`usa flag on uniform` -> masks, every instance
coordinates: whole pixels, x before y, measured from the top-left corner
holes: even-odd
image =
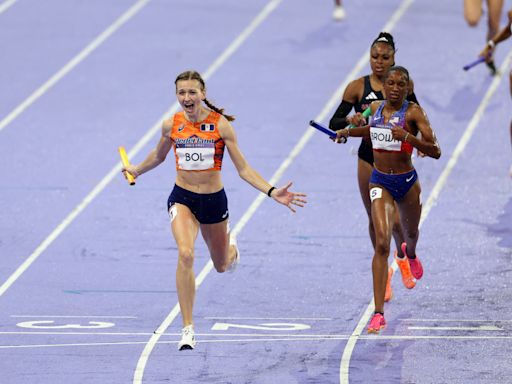
[[[201,131],[210,132],[215,130],[215,124],[209,124],[203,123],[202,125],[201,123],[200,129]]]

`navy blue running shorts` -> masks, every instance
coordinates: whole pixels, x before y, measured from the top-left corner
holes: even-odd
[[[380,172],[374,168],[370,180],[370,184],[380,185],[386,189],[393,197],[395,201],[400,201],[407,193],[414,184],[419,177],[414,169],[406,173],[402,174],[387,174]]]
[[[170,210],[171,206],[177,203],[187,206],[201,224],[215,224],[226,220],[229,216],[227,197],[224,189],[214,193],[204,194],[195,193],[175,185],[167,201],[167,209]]]

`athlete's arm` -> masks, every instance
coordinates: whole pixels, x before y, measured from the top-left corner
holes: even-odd
[[[512,34],[512,9],[508,11],[508,20],[509,18],[508,24],[499,31],[486,45],[484,49],[480,52],[479,56],[489,58],[487,57],[492,57],[494,50],[495,45],[496,45],[509,38]]]
[[[424,154],[430,157],[438,159],[441,155],[441,150],[437,139],[426,114],[422,108],[415,104],[411,104],[406,113],[406,125],[409,127],[416,128],[421,135],[416,136],[401,128],[392,128],[392,134],[395,139],[408,142]]]
[[[123,169],[127,171],[135,177],[137,177],[145,173],[154,168],[163,162],[164,162],[167,155],[172,147],[172,142],[170,138],[170,132],[172,128],[172,119],[164,121],[162,125],[161,136],[156,146],[140,164],[136,165],[131,165]]]
[[[341,139],[342,137],[346,138],[351,137],[361,137],[368,138],[370,134],[370,125],[363,125],[365,126],[360,126],[352,128],[345,128],[341,130],[337,131],[336,138],[332,139],[337,143],[342,143]],[[383,101],[375,101],[370,104],[371,115],[374,115],[379,106]]]
[[[346,127],[350,123],[346,118],[361,96],[364,85],[364,81],[362,77],[349,83],[347,87],[344,92],[341,103],[330,120],[329,124],[329,128],[334,131],[337,131]]]

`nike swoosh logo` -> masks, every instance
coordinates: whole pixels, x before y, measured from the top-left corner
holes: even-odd
[[[408,178],[406,178],[406,182],[410,182],[414,177],[414,175],[412,175]]]

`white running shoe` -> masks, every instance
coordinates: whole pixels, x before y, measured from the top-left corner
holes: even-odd
[[[195,345],[196,345],[194,329],[193,330],[193,325],[188,325],[182,329],[182,334],[180,342],[178,344],[178,350],[182,351],[183,350],[189,350],[194,349]]]
[[[336,21],[342,21],[346,16],[344,9],[342,6],[336,6],[333,12],[333,19]]]

